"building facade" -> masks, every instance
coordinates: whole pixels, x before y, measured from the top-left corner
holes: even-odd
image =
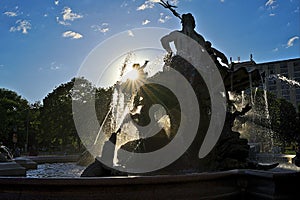
[[[287,100],[292,103],[297,110],[298,111],[300,104],[300,58],[285,60],[270,62],[256,64],[253,60],[251,55],[251,61],[234,63],[235,69],[242,67],[246,67],[248,71],[255,70],[253,69],[258,69],[262,75],[266,85],[267,91],[271,92],[277,96],[277,98],[283,98]]]

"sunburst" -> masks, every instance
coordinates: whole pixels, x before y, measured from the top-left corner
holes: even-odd
[[[138,66],[140,65],[133,65],[132,69],[126,73],[125,74],[122,79],[124,90],[130,93],[134,93],[135,92],[144,84],[146,80],[146,76],[144,71]]]
[[[138,80],[140,77],[140,73],[137,69],[133,69],[126,74],[126,75],[129,80],[134,82]]]

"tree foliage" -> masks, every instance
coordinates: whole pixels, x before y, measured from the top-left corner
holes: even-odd
[[[27,100],[23,99],[20,95],[13,91],[1,88],[0,91],[0,141],[6,145],[11,148],[14,146],[20,146],[20,148],[24,147],[25,142],[26,142],[28,126],[28,121],[30,110],[30,106]],[[17,142],[15,143],[12,139],[14,133],[17,137]]]
[[[80,150],[81,144],[76,128],[81,128],[79,127],[75,127],[73,116],[75,111],[72,109],[72,105],[87,104],[89,109],[95,109],[99,123],[102,123],[109,109],[112,96],[112,88],[105,89],[103,88],[97,88],[84,78],[74,78],[70,81],[62,84],[57,87],[44,98],[42,103],[38,102],[31,104],[15,92],[7,89],[0,89],[0,142],[11,148],[18,146],[26,151],[26,146],[29,151],[38,148],[50,151],[64,151],[67,149],[71,151],[75,151]],[[83,123],[89,123],[89,116],[86,116],[85,111],[79,114]],[[14,144],[12,139],[14,133],[18,138],[18,143]],[[95,100],[93,105],[86,103],[91,101],[91,99]],[[76,87],[73,86],[76,80]]]
[[[299,133],[298,131],[299,127],[298,119],[296,110],[292,103],[291,103],[284,99],[273,99],[270,103],[270,108],[269,106],[271,121],[271,126],[272,130],[276,133],[274,136],[281,141],[292,142],[296,141],[297,138]]]
[[[300,126],[297,112],[293,104],[286,100],[281,98],[276,98],[276,96],[272,93],[267,92],[267,101],[265,101],[264,91],[258,90],[256,94],[255,101],[255,105],[254,109],[256,113],[258,113],[261,119],[255,121],[263,126],[270,128],[272,130],[273,134],[272,133],[273,138],[280,142],[287,143],[295,142],[299,136],[299,130]],[[267,102],[267,107],[265,106]],[[268,120],[267,118],[268,115]]]
[[[76,150],[80,150],[81,142],[76,129],[81,127],[75,126],[73,115],[76,110],[72,109],[72,105],[75,106],[78,104],[87,105],[86,109],[96,109],[96,113],[99,120],[103,120],[107,112],[111,97],[111,90],[103,89],[98,89],[85,79],[83,78],[73,78],[70,82],[62,84],[56,88],[44,98],[43,105],[40,110],[41,129],[41,133],[38,139],[40,146],[55,148],[62,151],[66,149]],[[80,115],[82,123],[89,123],[89,116],[85,116],[85,110]],[[95,105],[90,105],[91,99],[95,99]]]

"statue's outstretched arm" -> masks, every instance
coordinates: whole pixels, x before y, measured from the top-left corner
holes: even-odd
[[[227,58],[223,53],[218,50],[214,48],[213,49],[213,50],[216,56],[220,58],[221,59],[223,63],[227,64],[229,67],[229,63]]]
[[[140,67],[140,69],[144,69],[147,65],[149,61],[147,60],[145,60],[145,64],[144,62],[143,66]]]

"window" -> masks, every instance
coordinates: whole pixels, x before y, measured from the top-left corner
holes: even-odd
[[[280,68],[286,68],[287,67],[287,63],[286,62],[282,62],[281,64],[280,62]]]
[[[289,90],[282,90],[282,95],[285,96],[289,96],[290,92]]]
[[[300,78],[300,72],[296,72],[295,74],[294,72],[294,77],[296,78]]]
[[[300,62],[295,62],[294,65],[294,72],[300,72]]]
[[[284,68],[280,68],[280,73],[283,74],[287,74],[288,72],[288,68],[286,67]]]
[[[286,100],[290,101],[290,96],[283,96]]]
[[[281,83],[281,88],[287,90],[291,89],[289,88],[291,87],[287,84],[283,83],[282,85]]]
[[[270,86],[276,85],[276,80],[269,80],[268,83],[269,87]]]
[[[276,91],[277,89],[277,87],[275,86],[269,86],[269,90],[272,91]]]

